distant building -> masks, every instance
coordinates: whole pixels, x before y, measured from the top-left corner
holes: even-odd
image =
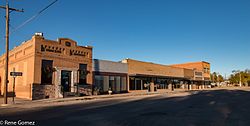
[[[60,38],[56,41],[44,39],[42,33],[38,33],[33,36],[31,40],[26,41],[19,46],[11,50],[9,54],[9,72],[15,71],[24,73],[21,77],[16,77],[15,92],[17,97],[32,99],[54,98],[63,97],[64,93],[71,92],[76,92],[76,86],[81,85],[92,84],[92,46],[78,46],[76,42],[70,39],[66,38]],[[0,84],[1,94],[3,94],[4,82],[4,70],[5,59],[4,55],[0,57]],[[8,91],[11,92],[13,91],[13,78],[9,75],[9,82]]]
[[[132,59],[125,59],[121,61],[128,64],[128,75],[129,91],[136,90],[146,90],[149,88],[144,84],[154,83],[158,90],[159,89],[169,89],[173,88],[194,89],[198,89],[203,88],[208,84],[210,79],[208,75],[210,74],[210,64],[206,62],[199,62],[192,66],[184,67],[186,65],[183,65],[183,67],[175,65],[164,65],[147,62],[134,60]],[[206,71],[202,71],[206,69]]]
[[[107,93],[109,89],[113,91],[113,93],[117,93],[128,92],[127,77],[128,70],[128,66],[126,63],[116,62],[111,61],[94,59],[93,62],[93,71],[95,88],[99,89],[100,93]]]
[[[169,65],[172,66],[181,68],[185,68],[194,70],[194,77],[193,79],[195,80],[210,81],[210,63],[203,61],[199,62],[194,62],[179,64]]]

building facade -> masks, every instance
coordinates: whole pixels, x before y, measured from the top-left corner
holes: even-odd
[[[210,81],[210,63],[203,61],[199,62],[194,62],[179,64],[169,65],[171,66],[181,68],[192,69],[194,72],[194,76],[193,80],[209,81]]]
[[[209,73],[205,73],[197,74],[198,70],[204,69],[200,66],[200,61],[197,66],[192,67],[182,67],[178,66],[166,65],[157,64],[149,62],[139,61],[131,59],[125,59],[121,61],[128,64],[128,75],[129,91],[138,90],[148,90],[149,88],[149,84],[153,84],[154,85],[156,89],[171,89],[175,88],[192,89],[198,89],[202,87],[203,85],[203,89],[206,84],[204,78],[208,79],[209,82],[210,78],[206,75],[210,73],[210,72],[208,71],[205,72],[209,72]],[[209,63],[202,62],[201,64],[205,66],[207,70],[211,69]],[[199,78],[203,78],[202,80]]]
[[[54,98],[63,97],[65,93],[70,92],[74,92],[78,91],[78,85],[91,85],[93,80],[92,71],[92,46],[78,46],[76,42],[70,39],[66,38],[60,38],[56,41],[44,39],[42,33],[38,33],[32,37],[32,39],[22,43],[21,45],[11,50],[9,54],[9,71],[11,72],[15,71],[24,73],[22,74],[24,75],[16,77],[15,84],[13,82],[13,77],[9,76],[8,92],[15,92],[17,97],[32,99]],[[3,94],[4,83],[4,68],[5,60],[4,56],[0,56],[0,80],[1,94]],[[12,86],[15,85],[15,90]]]
[[[15,92],[16,96],[22,98],[33,99],[56,98],[64,97],[68,95],[79,96],[79,94],[86,95],[91,95],[95,91],[105,94],[110,90],[114,93],[118,93],[141,90],[172,89],[176,88],[189,89],[201,89],[210,83],[210,63],[204,61],[200,62],[186,63],[182,64],[166,65],[158,64],[130,59],[125,59],[119,62],[116,62],[104,60],[92,59],[92,46],[80,46],[73,40],[66,38],[59,38],[57,41],[45,39],[41,33],[38,33],[33,36],[31,40],[24,42],[19,46],[11,50],[9,54],[9,72],[21,72],[23,76],[19,76],[14,79],[12,76],[8,76],[8,92]],[[5,73],[4,65],[5,63],[5,58],[3,54],[0,58],[0,93],[3,94]]]
[[[98,89],[101,94],[106,93],[108,93],[109,90],[112,90],[113,93],[123,93],[128,92],[127,75],[128,71],[128,67],[126,63],[116,62],[111,61],[94,59],[93,62],[93,71],[94,79],[93,77],[94,83],[94,88]]]

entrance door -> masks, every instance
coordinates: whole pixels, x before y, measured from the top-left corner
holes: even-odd
[[[140,79],[135,79],[136,90],[143,90],[142,80]]]
[[[70,92],[71,80],[71,72],[73,71],[69,71],[63,70],[61,72],[61,83],[63,92]]]

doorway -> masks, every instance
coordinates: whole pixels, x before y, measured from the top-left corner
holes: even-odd
[[[62,91],[65,92],[70,92],[71,84],[71,72],[73,71],[62,70],[61,73],[61,79]]]

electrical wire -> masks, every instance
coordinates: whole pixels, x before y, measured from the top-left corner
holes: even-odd
[[[59,0],[56,0],[54,1],[41,10],[37,13],[27,20],[25,21],[17,27],[12,31],[11,30],[10,34],[16,31],[21,28],[25,25],[33,20],[41,14],[50,7],[58,1]]]

